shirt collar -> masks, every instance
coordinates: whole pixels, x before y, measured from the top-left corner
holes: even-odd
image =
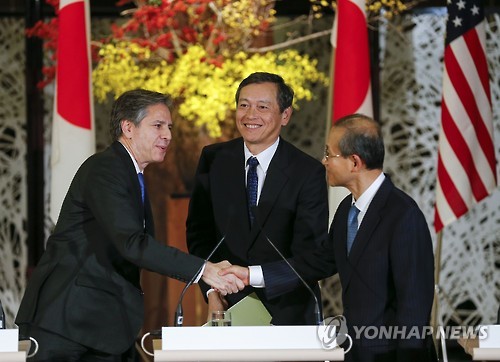
[[[120,142],[122,145],[126,150],[133,162],[137,174],[139,173],[143,173],[143,170],[140,170],[140,169],[137,162],[131,153],[128,149],[124,144]]]
[[[357,208],[363,213],[366,212],[367,209],[372,200],[385,179],[385,175],[382,171],[381,173],[375,180],[363,193],[356,201],[353,197],[353,203],[355,203]]]
[[[258,159],[260,167],[267,173],[267,170],[279,144],[280,138],[279,136],[276,141],[269,147],[263,151],[256,155],[253,155],[249,150],[245,143],[244,144],[245,163],[245,167],[247,166],[247,162],[250,157],[255,157]]]

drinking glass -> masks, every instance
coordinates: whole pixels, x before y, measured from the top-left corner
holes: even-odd
[[[231,326],[231,312],[227,311],[213,311],[211,314],[211,326]]]

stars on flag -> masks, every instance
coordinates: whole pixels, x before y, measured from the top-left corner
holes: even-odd
[[[454,20],[453,18],[453,23],[455,27],[458,27],[462,25],[462,18],[457,17],[456,16]]]

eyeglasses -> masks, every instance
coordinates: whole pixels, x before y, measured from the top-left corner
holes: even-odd
[[[342,155],[340,154],[330,155],[329,152],[327,145],[326,147],[325,145],[324,158],[327,162],[329,159],[330,158],[335,158],[342,157]]]

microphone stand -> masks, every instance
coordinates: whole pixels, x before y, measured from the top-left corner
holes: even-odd
[[[6,319],[3,307],[1,301],[0,302],[0,329],[6,329]]]
[[[188,289],[194,282],[206,264],[220,246],[225,239],[225,234],[218,242],[212,250],[205,260],[205,262],[198,270],[185,286],[182,291],[180,295],[175,313],[174,320],[174,327],[182,327],[183,323],[183,310],[182,303],[184,296]]]
[[[264,232],[262,232],[264,236],[268,242],[274,249],[279,255],[282,259],[294,273],[299,279],[301,282],[311,294],[313,297],[315,304],[315,308],[314,312],[317,326],[318,325],[324,325],[323,320],[320,308],[319,307],[319,302],[314,292],[301,276],[290,263],[282,254],[272,241],[270,240]]]
[[[319,306],[319,302],[314,292],[308,284],[290,263],[284,256],[276,246],[269,238],[264,231],[264,229],[260,222],[259,218],[257,216],[258,214],[256,206],[252,210],[255,217],[254,220],[259,228],[262,234],[265,238],[269,244],[270,244],[280,257],[288,266],[298,278],[301,282],[311,294],[314,300],[315,304],[315,308],[314,312],[316,321],[316,325],[324,325],[322,314]]]

